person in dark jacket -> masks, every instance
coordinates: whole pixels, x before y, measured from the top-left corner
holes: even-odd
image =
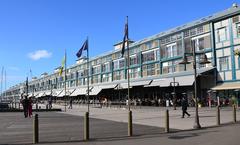
[[[184,96],[181,103],[182,107],[182,118],[186,117],[185,116],[185,114],[187,114],[189,118],[190,116],[190,115],[187,111],[188,103],[186,98]]]
[[[69,105],[68,109],[72,109],[72,105],[73,101],[72,96],[69,101]]]
[[[26,95],[25,97],[22,101],[23,111],[24,109],[24,115],[26,119],[28,117],[28,113],[29,101]]]

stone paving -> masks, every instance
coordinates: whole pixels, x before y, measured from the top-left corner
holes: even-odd
[[[173,110],[173,108],[157,107],[134,107],[132,108],[133,116],[133,123],[138,124],[159,127],[164,127],[165,125],[165,110],[168,109],[169,111],[170,119],[170,128],[181,130],[184,130],[193,129],[193,126],[195,118],[195,108],[188,107],[188,112],[192,115],[189,117],[181,118],[182,113],[180,107],[177,108],[177,110]],[[102,107],[104,108],[96,107],[92,107],[91,105],[90,110],[90,116],[91,118],[95,118],[114,121],[120,122],[124,122],[126,123],[128,119],[128,111],[126,108],[112,107]],[[216,108],[214,107],[211,108],[207,107],[206,107],[199,108],[200,123],[202,127],[216,126]],[[221,119],[220,119],[223,124],[227,123],[231,123],[233,120],[233,116],[232,107],[222,107],[220,110]],[[87,110],[87,106],[79,105],[73,105],[73,109],[67,109],[67,111],[62,113],[80,116],[84,116],[84,114]],[[238,108],[237,111],[237,120],[240,121],[240,111]],[[54,105],[54,107],[61,108],[64,110],[64,106],[56,105]]]

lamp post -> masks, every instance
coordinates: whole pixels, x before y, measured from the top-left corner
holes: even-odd
[[[236,98],[235,96],[236,100],[236,106],[238,109],[239,105],[239,92],[240,90],[239,89],[235,89],[237,90],[234,90],[236,94]]]
[[[198,107],[197,86],[197,79],[196,62],[196,55],[202,55],[204,54],[204,57],[203,60],[199,63],[202,64],[212,63],[207,60],[207,56],[203,52],[196,53],[195,46],[195,41],[191,41],[192,53],[184,53],[184,56],[182,62],[178,63],[181,64],[188,64],[191,62],[188,62],[186,55],[187,54],[192,55],[193,57],[193,62],[194,78],[194,90],[195,106],[195,121],[193,127],[195,129],[200,129],[201,127],[200,123],[199,122]]]
[[[172,92],[173,98],[173,106],[175,111],[176,109],[176,98],[177,100],[176,95],[176,88],[174,87],[179,86],[179,82],[177,82],[175,81],[175,77],[173,77],[173,82],[170,82],[170,86],[173,86],[173,94]]]

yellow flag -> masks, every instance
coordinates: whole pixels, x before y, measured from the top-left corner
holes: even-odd
[[[62,59],[62,63],[59,73],[60,77],[61,76],[64,68],[65,66],[65,55],[64,58]]]

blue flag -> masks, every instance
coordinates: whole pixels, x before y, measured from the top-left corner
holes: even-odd
[[[124,54],[125,48],[125,44],[126,42],[129,43],[127,42],[129,38],[128,37],[128,16],[127,19],[124,30],[124,36],[122,44],[122,50],[121,53],[123,58]]]
[[[76,55],[79,59],[80,58],[82,54],[82,53],[84,50],[88,50],[88,38],[84,43],[83,45],[79,50]]]

